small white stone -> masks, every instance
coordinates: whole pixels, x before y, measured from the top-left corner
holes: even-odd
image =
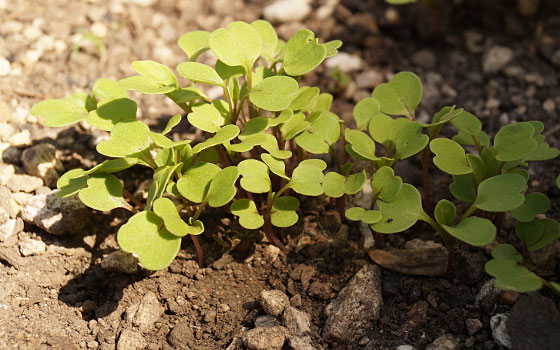
[[[551,114],[554,113],[555,109],[556,109],[556,105],[553,99],[546,99],[543,104],[543,108],[546,112]]]
[[[11,65],[9,61],[3,57],[0,57],[0,76],[5,76],[11,73]]]
[[[41,37],[42,33],[41,29],[35,26],[28,26],[24,31],[23,33],[26,39],[30,41],[34,41]]]
[[[68,47],[68,46],[65,41],[61,40],[55,40],[54,45],[54,49],[56,53],[61,53],[66,51]]]
[[[23,230],[24,225],[22,220],[21,218],[17,218],[15,219],[9,219],[4,223],[0,226],[0,242],[2,242],[6,241],[12,237],[16,235]],[[6,214],[8,213],[3,212]]]
[[[10,144],[15,147],[22,147],[31,145],[32,142],[29,130],[25,129],[13,135],[10,139]]]
[[[508,47],[500,46],[494,46],[487,51],[484,56],[482,64],[483,66],[483,71],[486,73],[492,73],[500,71],[504,67],[511,62],[514,56],[513,50]]]
[[[506,327],[506,322],[508,317],[508,313],[501,313],[495,315],[491,317],[490,322],[490,326],[492,330],[492,335],[495,341],[499,344],[507,348],[512,348],[511,339]]]
[[[42,35],[38,41],[37,40],[36,47],[37,51],[41,52],[50,51],[54,49],[54,45],[55,41],[53,37],[49,35]]]
[[[19,244],[19,248],[22,255],[23,256],[25,257],[33,255],[39,255],[45,252],[46,251],[46,247],[45,243],[39,240],[31,239],[27,239]]]
[[[98,37],[102,38],[106,37],[108,33],[108,29],[106,25],[105,27],[105,24],[98,22],[94,23],[93,23],[90,28],[91,33]]]
[[[311,11],[311,7],[308,0],[278,0],[265,7],[263,11],[264,18],[270,22],[277,24],[293,21],[295,22],[300,21],[307,17]]]
[[[344,73],[348,73],[361,70],[363,66],[363,61],[361,57],[344,52],[339,52],[337,55],[327,59],[325,62],[326,67],[330,69],[337,67]]]

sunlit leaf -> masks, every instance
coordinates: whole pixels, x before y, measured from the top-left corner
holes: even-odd
[[[233,215],[239,216],[239,221],[240,225],[247,229],[253,230],[262,227],[264,224],[264,220],[263,216],[259,214],[254,201],[247,199],[239,199],[232,203],[230,207],[230,210]]]
[[[484,246],[491,243],[494,239],[496,235],[496,228],[490,220],[473,216],[460,221],[455,227],[445,225],[441,225],[450,235],[473,246]]]
[[[422,98],[422,85],[420,79],[414,73],[408,72],[400,72],[393,77],[389,83],[381,84],[376,87],[372,93],[372,97],[378,100],[381,105],[381,112],[392,115],[400,115],[408,117],[413,116],[415,110]]]
[[[327,52],[327,47],[323,44],[319,44],[313,32],[306,29],[303,29],[294,34],[287,42],[284,55],[284,62],[283,67],[286,73],[292,76],[297,76],[305,74],[313,70],[325,59]]]

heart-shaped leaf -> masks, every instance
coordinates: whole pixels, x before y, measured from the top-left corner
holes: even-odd
[[[166,66],[154,61],[148,60],[136,61],[132,63],[132,68],[141,75],[134,76],[119,80],[119,84],[126,89],[131,90],[135,90],[144,94],[161,94],[170,92],[178,88],[178,83],[176,78],[172,71]]]
[[[116,81],[110,79],[104,78],[96,80],[96,81],[92,89],[92,93],[95,98],[99,101],[106,101],[116,99],[125,98],[129,98],[128,92]]]
[[[397,132],[396,137],[396,154],[395,158],[400,159],[405,159],[410,157],[418,153],[425,148],[429,141],[429,136],[422,133],[422,125],[417,122],[411,122],[406,124]]]
[[[384,114],[378,114],[372,117],[368,125],[368,130],[371,136],[375,141],[384,145],[388,148],[394,149],[398,132],[407,124],[411,123],[410,119],[404,118],[398,118],[394,119],[391,117]]]
[[[541,161],[553,159],[560,155],[560,150],[556,148],[550,147],[547,143],[543,142],[538,144],[536,148],[531,152],[531,154],[523,159],[525,161]]]
[[[323,180],[323,185],[324,193],[328,196],[334,198],[338,198],[345,194],[354,194],[360,191],[367,178],[366,179],[365,169],[362,172],[351,175],[347,177],[343,175],[339,174],[335,172],[330,172],[326,174]]]
[[[340,135],[339,118],[334,114],[325,110],[324,112],[317,112],[308,118],[308,120],[312,120],[309,128],[295,137],[296,144],[308,152],[314,154],[320,154],[329,153],[330,148],[336,143]]]
[[[273,204],[270,217],[272,225],[279,227],[289,227],[297,223],[299,217],[296,211],[299,207],[300,203],[298,199],[294,197],[290,196],[284,196],[276,199]]]
[[[514,290],[518,292],[528,292],[537,290],[541,288],[543,283],[543,280],[525,267],[512,260],[506,259],[492,259],[485,264],[485,271],[490,275],[496,278],[496,286],[504,290]]]
[[[493,258],[498,259],[503,259],[510,260],[516,262],[521,262],[523,261],[523,257],[512,245],[508,244],[500,244],[493,249],[491,254]]]
[[[165,135],[165,134],[169,133],[172,129],[180,123],[182,117],[180,114],[176,114],[169,119],[164,129],[161,134]]]
[[[182,163],[166,166],[158,167],[154,172],[152,184],[148,193],[146,204],[146,209],[150,210],[154,200],[158,199],[163,195],[172,176],[174,172],[182,167]]]
[[[132,121],[136,120],[137,105],[134,101],[127,98],[120,98],[118,99],[110,100],[105,103],[99,104],[97,109],[90,111],[86,120],[91,125],[106,131],[110,131],[115,124],[125,121]]]
[[[353,117],[356,123],[356,127],[360,130],[365,130],[367,129],[371,119],[375,116],[381,113],[381,107],[378,101],[370,96],[359,101],[355,106],[353,110]],[[389,119],[391,117],[385,116]]]
[[[253,27],[260,37],[262,42],[262,54],[265,59],[270,63],[274,62],[274,58],[278,41],[278,37],[276,32],[274,28],[268,21],[262,20],[257,20],[251,23],[252,28]]]
[[[268,119],[268,126],[272,127],[285,123],[291,119],[293,115],[293,111],[290,109],[285,109],[275,118]],[[258,118],[253,118],[256,119]]]
[[[493,212],[500,212],[512,210],[522,205],[525,199],[524,193],[527,187],[526,185],[526,181],[521,175],[509,173],[495,176],[487,179],[480,183],[475,203],[476,207],[482,210]]]
[[[230,22],[226,28],[220,28],[213,31],[209,37],[209,47],[219,60],[230,66],[243,66],[248,72],[256,60],[261,55],[263,44],[260,35],[249,23],[239,22]]]
[[[289,179],[285,174],[285,164],[283,160],[279,159],[278,159],[267,153],[261,153],[261,158],[266,165],[267,165],[271,172],[285,179]]]
[[[110,139],[100,142],[96,147],[97,151],[101,154],[112,157],[126,157],[142,151],[150,145],[150,131],[147,125],[140,121],[125,121],[117,124],[111,129],[111,135]]]
[[[93,175],[87,179],[87,187],[79,191],[78,195],[81,201],[87,206],[96,210],[103,211],[109,211],[118,207],[125,207],[126,203],[122,195],[122,185],[118,178],[110,174],[104,174],[102,173]]]
[[[271,119],[264,117],[257,117],[248,121],[245,125],[243,132],[239,136],[240,140],[242,140],[246,137],[257,134],[261,134],[264,131],[268,129],[269,125]]]
[[[434,214],[437,222],[441,225],[446,225],[451,226],[456,216],[456,209],[452,202],[445,199],[441,199],[437,204],[434,210]]]
[[[119,159],[113,159],[104,161],[101,163],[85,172],[84,175],[90,175],[96,173],[111,173],[121,171],[129,168],[139,163],[139,160],[136,158],[123,158]]]
[[[284,76],[274,76],[266,78],[254,86],[249,95],[249,98],[254,105],[262,109],[273,111],[280,111],[286,108],[288,108],[298,93],[299,86],[296,80],[290,77]]]
[[[364,223],[372,225],[378,222],[382,219],[382,215],[380,211],[372,210],[366,210],[360,207],[354,207],[346,210],[345,215],[349,220],[356,221],[363,221]]]
[[[372,97],[378,100],[381,105],[381,112],[392,115],[400,115],[412,118],[415,110],[422,98],[422,85],[420,79],[414,73],[408,72],[400,72],[393,77],[389,83],[381,84],[376,87],[372,93]]]
[[[349,129],[345,129],[345,140],[350,144],[353,151],[362,157],[371,160],[378,159],[375,155],[375,143],[368,135],[361,131],[357,130]]]
[[[234,166],[230,166],[221,170],[213,177],[208,190],[208,196],[207,194],[208,204],[212,207],[219,207],[223,206],[233,199],[237,191],[235,184],[240,174],[238,168]]]
[[[117,240],[122,250],[133,254],[138,257],[139,263],[145,268],[149,270],[160,270],[165,268],[173,261],[179,250],[181,242],[181,238],[173,235],[163,227],[163,221],[154,213],[150,211],[143,211],[132,216],[127,223],[121,226],[117,235]]]
[[[309,87],[305,86],[300,88],[296,96],[289,106],[291,110],[295,111],[303,109],[311,104],[316,96],[318,96],[320,91],[318,87]]]
[[[382,220],[370,226],[374,231],[382,233],[394,233],[401,232],[409,228],[415,224],[423,211],[421,203],[421,196],[417,189],[411,185],[404,183],[397,196],[393,201],[387,202],[380,200],[377,201],[377,205],[382,215]]]
[[[537,142],[532,137],[534,131],[534,127],[530,123],[524,122],[505,125],[496,135],[494,139],[495,156],[498,161],[514,161],[523,159],[531,154],[537,148]]]
[[[167,96],[177,104],[188,103],[198,100],[208,100],[208,97],[199,89],[195,87],[184,87],[186,88],[181,88],[168,93]]]
[[[82,93],[75,93],[75,94],[64,99],[53,99],[42,101],[34,105],[31,109],[31,115],[38,117],[44,117],[43,124],[48,127],[59,127],[69,125],[78,122],[87,117],[89,111],[95,109],[95,105],[90,95]]]
[[[468,163],[464,149],[458,143],[446,138],[436,138],[430,142],[430,150],[436,155],[433,159],[434,164],[441,170],[452,175],[462,175],[472,173],[473,170]]]
[[[471,175],[453,175],[454,182],[450,186],[450,191],[454,197],[464,202],[469,203],[474,202],[476,198],[476,192]]]
[[[194,146],[192,150],[195,154],[200,152],[208,148],[223,144],[230,141],[236,137],[239,133],[239,129],[236,125],[229,124],[217,130],[215,135],[211,138]]]
[[[271,181],[269,175],[269,167],[264,163],[254,159],[247,159],[240,162],[237,166],[242,177],[240,181],[240,184],[243,189],[249,192],[256,193],[265,193],[270,191],[271,187]]]
[[[190,233],[191,230],[186,222],[182,220],[178,213],[174,203],[170,199],[161,197],[154,201],[153,205],[153,209],[154,213],[160,217],[163,221],[165,228],[171,233],[178,237],[182,237]]]
[[[215,164],[204,162],[197,162],[196,164],[187,170],[177,182],[177,188],[183,197],[194,203],[201,203],[206,198],[210,184],[214,176],[219,173],[221,169]]]
[[[247,152],[253,149],[255,146],[263,144],[267,139],[266,135],[262,133],[254,134],[243,138],[240,143],[232,144],[229,149],[234,152]]]
[[[283,140],[289,140],[291,139],[308,128],[310,123],[307,121],[305,121],[305,115],[302,113],[296,113],[288,120],[280,126],[280,130],[283,136]]]
[[[226,64],[219,60],[218,60],[215,65],[215,69],[219,76],[225,81],[231,78],[234,78],[239,77],[245,74],[245,68],[242,66],[230,66]]]
[[[270,153],[273,157],[281,159],[286,159],[291,157],[292,155],[291,151],[281,150],[279,149],[277,140],[273,135],[269,134],[264,134],[265,138],[265,141],[261,144],[260,145],[263,149]]]
[[[550,207],[550,202],[549,198],[545,195],[539,192],[535,192],[527,195],[523,204],[519,207],[512,210],[512,214],[515,219],[522,222],[528,222],[533,221],[537,214],[543,214],[547,212]]]
[[[322,185],[321,186],[324,177],[323,170],[326,169],[326,164],[323,160],[317,159],[309,159],[303,161],[294,169],[291,181],[290,182],[290,187],[297,193],[309,196],[318,196],[324,193]]]
[[[456,127],[456,128],[465,133],[472,136],[477,135],[481,132],[482,125],[479,119],[475,116],[469,112],[463,111],[450,122]]]
[[[391,167],[383,166],[376,171],[373,175],[371,179],[371,186],[373,190],[373,195],[385,202],[389,203],[396,199],[402,187],[402,178],[394,175],[394,171]]]
[[[496,235],[496,228],[490,220],[473,216],[460,221],[456,227],[452,227],[447,225],[441,225],[452,236],[473,246],[484,246],[491,243],[494,239]]]
[[[519,222],[516,224],[515,231],[519,239],[526,243],[528,247],[534,244],[540,240],[543,234],[544,226],[541,220],[534,220],[530,222]]]
[[[57,194],[58,197],[63,198],[72,195],[76,193],[83,188],[87,187],[87,176],[85,170],[77,168],[78,169],[73,169],[63,174],[57,181],[57,188],[61,190]]]
[[[230,210],[233,215],[239,216],[239,221],[240,225],[247,229],[253,230],[262,227],[264,224],[264,220],[263,216],[259,214],[254,201],[247,199],[241,199],[231,203]]]
[[[198,82],[225,87],[225,83],[222,79],[214,69],[207,65],[195,62],[181,62],[177,67],[177,71],[181,76],[190,80],[193,82]]]
[[[315,39],[314,33],[306,29],[299,31],[290,38],[285,47],[283,68],[286,73],[292,76],[297,76],[305,74],[313,70],[325,59],[327,52],[327,46],[318,43],[318,39]]]
[[[179,47],[184,51],[191,62],[196,60],[200,54],[208,50],[209,48],[208,41],[210,33],[203,31],[193,31],[183,35],[179,38],[178,43]]]
[[[528,246],[529,250],[534,251],[538,250],[543,248],[556,239],[560,238],[560,224],[556,220],[549,218],[544,219],[540,220],[543,225],[543,232],[539,240],[533,243]]]
[[[225,120],[216,107],[212,104],[203,103],[199,105],[192,107],[192,112],[187,115],[188,121],[194,126],[200,129],[211,133],[215,133],[225,124]]]

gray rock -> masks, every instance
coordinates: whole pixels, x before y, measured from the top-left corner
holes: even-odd
[[[303,311],[299,310],[291,306],[287,306],[282,315],[283,325],[289,330],[291,334],[298,336],[303,336],[308,334],[311,332],[310,327],[310,322],[311,318],[309,314]]]
[[[53,145],[46,143],[40,143],[23,151],[22,156],[22,163],[24,168],[28,174],[41,178],[48,187],[55,187],[58,179],[58,172],[64,171],[64,168],[60,160],[56,158],[56,149]]]
[[[511,339],[506,326],[506,322],[508,318],[508,313],[501,313],[495,315],[491,317],[490,321],[490,325],[492,332],[492,336],[497,343],[507,348],[511,348],[512,346]]]
[[[20,241],[19,247],[20,253],[25,257],[33,255],[39,255],[45,252],[46,251],[46,247],[45,243],[39,240],[33,239],[27,239],[21,242]]]
[[[341,290],[337,298],[326,307],[325,312],[328,316],[324,326],[322,335],[326,340],[345,343],[358,340],[360,336],[363,336],[367,330],[371,328],[371,323],[379,318],[380,311],[383,301],[382,302],[380,271],[378,267],[374,265],[368,265],[361,268],[345,287]]]
[[[137,265],[138,261],[136,257],[135,257],[130,253],[125,252],[121,250],[119,250],[111,253],[104,257],[101,263],[101,266],[103,270],[118,272],[132,274],[138,271]]]
[[[260,292],[259,302],[263,309],[266,313],[272,316],[276,316],[282,313],[287,306],[289,306],[289,299],[287,295],[281,291],[277,290],[264,290]]]
[[[403,345],[401,345],[396,348],[396,350],[416,350],[416,348],[414,346],[407,344]]]
[[[513,52],[510,48],[502,46],[495,46],[491,48],[484,54],[482,64],[484,73],[494,73],[499,71],[512,61],[513,57]]]
[[[141,334],[131,330],[125,329],[121,333],[117,345],[117,350],[140,350],[145,348],[146,344],[145,340]]]
[[[434,69],[436,65],[436,57],[432,51],[425,49],[424,49],[415,53],[411,56],[411,60],[414,64],[419,66],[427,70]]]
[[[41,178],[33,176],[22,174],[14,174],[8,181],[6,185],[12,192],[23,192],[30,193],[43,186],[43,181]]]
[[[153,292],[149,291],[142,298],[139,303],[134,304],[125,311],[125,318],[126,322],[138,328],[142,331],[150,330],[154,324],[162,314],[163,310],[156,296]]]
[[[22,219],[27,222],[32,223],[50,233],[56,235],[61,235],[69,233],[77,233],[83,230],[88,223],[89,213],[88,209],[79,199],[77,195],[61,198],[57,197],[58,190],[54,190],[47,194],[32,197],[25,205],[21,212]]]
[[[482,307],[486,312],[490,312],[494,307],[497,300],[501,292],[501,291],[495,284],[495,280],[491,279],[483,284],[479,292],[475,298],[474,306],[478,307]]]
[[[285,341],[285,337],[286,331],[283,327],[275,326],[277,327],[265,328],[255,328],[245,333],[243,337],[243,342],[246,347],[250,349],[257,350],[277,350],[281,349]]]
[[[364,64],[362,58],[356,55],[351,54],[344,52],[340,52],[335,56],[331,57],[324,61],[327,68],[331,69],[337,67],[341,72],[348,73],[361,70]]]
[[[425,350],[452,350],[459,349],[459,340],[453,336],[449,334],[446,334],[439,337],[426,347]]]
[[[255,320],[254,322],[255,328],[262,327],[270,328],[275,326],[275,317],[273,316],[268,315],[264,315],[262,316],[258,316]]]
[[[8,241],[12,237],[14,237],[23,230],[24,226],[23,220],[20,217],[15,219],[9,219],[0,225],[0,242]],[[4,209],[0,209],[1,212]]]
[[[305,336],[303,337],[290,335],[289,337],[288,335],[288,344],[291,349],[296,350],[312,350],[316,349],[312,346],[311,342],[312,342],[310,336]]]
[[[311,11],[310,0],[278,0],[264,8],[263,13],[265,19],[270,22],[275,24],[279,24],[292,21],[296,22],[302,20],[310,14]]]
[[[184,349],[187,343],[192,341],[194,337],[192,327],[186,322],[178,322],[168,336],[169,343],[179,349]]]
[[[472,336],[476,334],[477,332],[483,328],[483,324],[482,323],[479,319],[467,319],[466,321],[465,319],[465,324],[468,334]]]

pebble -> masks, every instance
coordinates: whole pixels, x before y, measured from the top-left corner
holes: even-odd
[[[334,341],[345,343],[359,340],[371,327],[371,323],[379,318],[381,307],[383,303],[381,291],[381,283],[379,266],[371,265],[366,265],[359,270],[352,278],[348,284],[341,290],[336,299],[326,306],[325,313],[328,317],[325,323],[322,334],[325,339],[329,341]]]
[[[282,317],[283,325],[289,330],[291,334],[298,336],[302,336],[307,335],[311,332],[310,326],[310,322],[311,318],[309,314],[303,311],[299,310],[292,306],[288,306],[283,312]]]
[[[482,64],[484,73],[494,73],[499,71],[511,62],[513,58],[513,52],[510,48],[502,46],[493,46],[484,54]]]
[[[281,349],[285,341],[285,335],[286,331],[284,327],[276,326],[269,328],[255,328],[250,330],[244,334],[243,338],[243,342],[246,347],[250,349],[257,350],[277,350]]]
[[[277,290],[263,290],[260,294],[259,301],[260,305],[267,314],[272,316],[276,316],[282,313],[285,308],[289,306],[289,299],[287,295],[281,291]]]
[[[325,66],[330,69],[337,67],[341,72],[348,73],[353,72],[361,70],[364,65],[362,58],[356,55],[351,54],[344,52],[340,52],[335,56],[331,57],[325,60]]]
[[[15,174],[11,176],[6,185],[12,192],[23,192],[30,193],[43,186],[43,181],[41,178],[34,176],[22,174]]]
[[[310,0],[278,0],[264,8],[263,13],[265,19],[274,24],[279,24],[292,21],[297,22],[302,20],[308,16],[311,12]]]
[[[542,107],[547,113],[552,114],[554,113],[556,109],[556,105],[553,99],[549,98],[550,99],[545,100]]]
[[[396,348],[396,350],[416,350],[416,348],[414,346],[407,344],[403,345],[401,345]]]
[[[142,298],[139,303],[134,304],[127,309],[125,313],[125,320],[142,331],[150,330],[154,324],[162,314],[163,310],[156,296],[153,292],[149,291]]]
[[[9,141],[12,146],[17,147],[23,147],[31,145],[32,142],[29,130],[26,129],[12,135]]]
[[[19,148],[11,146],[10,143],[0,143],[0,148],[1,160],[6,163],[14,164],[18,164],[21,158],[21,153],[23,152]]]
[[[497,343],[507,348],[512,348],[511,340],[506,327],[506,322],[508,317],[508,313],[500,313],[491,317],[490,321],[490,325],[492,332],[492,336]]]
[[[483,326],[482,322],[478,319],[466,319],[465,321],[465,325],[469,335],[473,336],[474,335],[480,330],[484,327]]]
[[[33,239],[27,239],[21,242],[20,241],[19,247],[20,253],[25,257],[33,255],[39,255],[45,252],[46,251],[46,247],[45,243],[39,240]]]
[[[137,350],[144,349],[146,345],[146,341],[141,334],[131,330],[125,329],[121,333],[117,345],[117,350]]]
[[[483,284],[475,298],[474,306],[478,307],[482,307],[487,312],[491,310],[494,306],[501,292],[501,291],[495,284],[495,280],[491,279]]]
[[[6,185],[14,174],[15,174],[15,168],[13,165],[9,164],[7,165],[0,163],[0,185]]]
[[[255,328],[262,327],[268,328],[276,326],[275,325],[275,317],[270,315],[264,315],[262,316],[258,316],[255,320],[254,322]]]
[[[270,262],[272,262],[276,261],[278,257],[281,249],[273,245],[267,245],[264,249],[264,250],[263,254],[265,258],[266,259]]]
[[[309,336],[302,337],[296,336],[288,336],[288,344],[291,349],[296,350],[314,350],[314,349],[311,343],[311,337]]]
[[[0,224],[4,224],[10,217],[10,216],[7,210],[4,208],[0,206]]]
[[[316,281],[312,283],[311,283],[309,287],[308,294],[313,297],[316,297],[323,300],[327,300],[330,299],[332,290],[332,284],[330,283],[325,283]]]
[[[3,57],[0,57],[0,76],[5,76],[11,73],[11,65],[9,61]]]
[[[91,33],[100,38],[104,38],[106,37],[108,33],[108,29],[106,25],[102,23],[98,22],[91,24],[90,31]]]
[[[188,323],[184,321],[180,321],[180,322],[176,324],[172,331],[169,333],[168,340],[170,344],[180,349],[184,348],[187,343],[193,339],[193,331],[192,327]]]
[[[31,25],[33,26],[27,26],[23,32],[23,33],[26,39],[30,41],[34,41],[38,39],[42,36],[43,33],[39,27]]]
[[[137,266],[138,262],[137,258],[130,253],[125,252],[121,250],[117,250],[109,254],[101,260],[101,265],[102,269],[109,271],[131,274],[135,273],[139,270]]]
[[[0,139],[5,140],[9,139],[10,136],[15,132],[15,128],[12,125],[5,122],[0,122]],[[1,60],[0,62],[0,77],[1,75]]]
[[[446,334],[439,337],[426,347],[425,350],[452,350],[459,349],[459,343],[458,339],[453,336],[449,334]]]
[[[384,78],[382,73],[374,70],[369,70],[359,74],[356,78],[356,84],[359,89],[366,89],[373,88],[382,83]]]
[[[424,49],[415,53],[411,56],[411,60],[414,64],[419,66],[422,68],[429,70],[434,69],[436,65],[436,58],[435,54],[431,51],[426,49]]]
[[[56,156],[56,149],[52,144],[46,143],[40,143],[23,151],[21,160],[24,168],[28,174],[41,178],[48,187],[55,187],[59,177],[57,173],[65,170],[61,162]]]
[[[88,223],[89,213],[89,209],[80,201],[77,195],[61,198],[57,196],[58,190],[54,190],[49,193],[41,195],[34,196],[26,203],[21,212],[21,216],[24,221],[31,223],[54,235],[61,235],[69,233],[81,233]]]
[[[22,218],[16,218],[14,219],[8,219],[0,225],[0,242],[8,241],[11,237],[15,237],[18,234],[23,231],[24,226]],[[1,213],[5,213],[2,208],[0,208]]]

